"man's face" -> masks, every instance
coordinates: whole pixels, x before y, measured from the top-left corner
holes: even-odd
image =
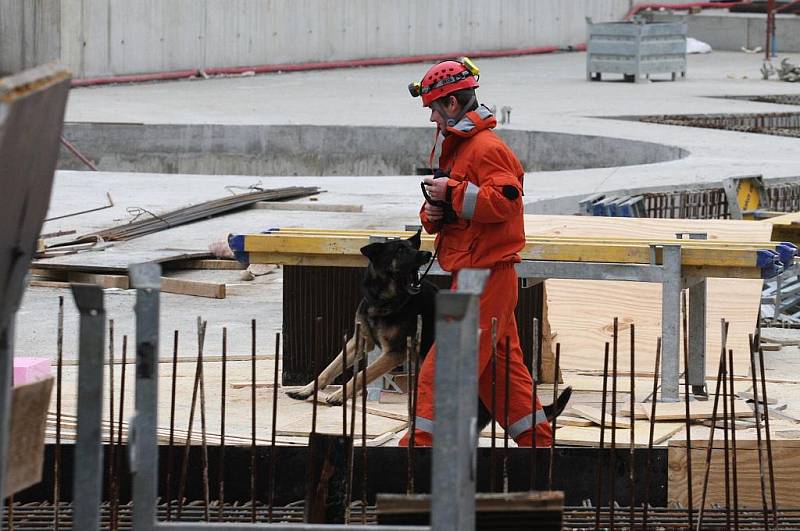
[[[447,112],[447,116],[456,116],[460,110],[460,107],[455,97],[451,96],[447,96],[432,103],[430,108],[431,110],[430,121],[436,123],[439,130],[443,133],[446,131],[447,125],[447,117],[442,114]]]

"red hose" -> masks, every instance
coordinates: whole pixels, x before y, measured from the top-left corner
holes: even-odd
[[[117,83],[131,83],[166,80],[184,79],[207,75],[234,75],[252,72],[257,74],[283,72],[291,72],[360,67],[394,65],[431,62],[449,59],[459,54],[430,54],[422,55],[351,60],[278,64],[236,67],[218,67],[199,70],[187,70],[144,74],[100,77],[76,79],[71,82],[73,87],[93,86]],[[586,47],[585,43],[563,48],[549,46],[486,51],[480,51],[464,54],[472,58],[510,57],[515,56],[552,53],[560,51],[584,51]]]
[[[629,11],[623,19],[628,20],[642,10],[651,9],[659,9],[688,10],[694,8],[728,8],[750,3],[754,0],[741,0],[743,1],[719,2],[693,2],[681,4],[649,3],[638,4]]]

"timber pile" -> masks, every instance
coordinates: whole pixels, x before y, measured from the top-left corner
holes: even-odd
[[[588,371],[602,371],[604,342],[610,341],[614,316],[619,318],[622,344],[629,344],[625,336],[629,323],[636,323],[636,372],[651,373],[654,365],[656,338],[661,335],[661,287],[656,284],[604,281],[548,280],[545,287],[547,321],[552,329],[551,337],[545,337],[544,346],[560,343],[564,355],[561,360],[561,368]],[[526,236],[543,236],[674,239],[676,233],[702,232],[707,234],[709,240],[741,241],[770,241],[772,229],[770,224],[747,221],[617,218],[586,216],[526,215]],[[706,352],[718,352],[720,348],[719,324],[722,317],[730,322],[728,347],[734,349],[734,373],[746,376],[749,365],[748,335],[757,319],[763,281],[747,279],[708,279]],[[706,370],[708,377],[716,374],[716,361],[708,355]],[[619,371],[624,373],[629,367],[626,357],[620,356]],[[543,364],[547,362],[553,351],[552,347],[543,351]]]

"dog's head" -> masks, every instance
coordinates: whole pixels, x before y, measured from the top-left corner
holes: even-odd
[[[368,258],[372,267],[377,273],[393,277],[398,279],[412,277],[416,275],[420,267],[428,263],[433,255],[429,251],[420,251],[421,239],[419,230],[415,235],[407,239],[399,239],[373,243],[361,248],[361,253]]]

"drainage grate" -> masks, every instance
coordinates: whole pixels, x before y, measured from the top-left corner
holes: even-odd
[[[642,122],[692,127],[696,127],[727,130],[740,132],[764,134],[800,138],[800,112],[786,112],[784,113],[735,114],[674,115],[646,116],[638,118]]]

